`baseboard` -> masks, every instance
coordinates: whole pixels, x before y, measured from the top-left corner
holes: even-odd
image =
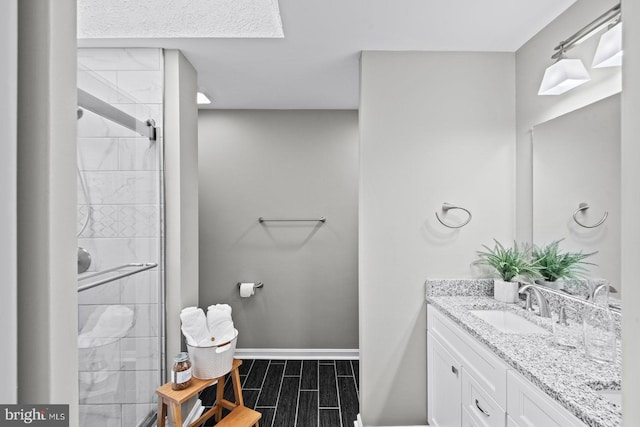
[[[241,348],[236,348],[235,353],[235,357],[239,359],[274,359],[297,360],[359,360],[359,349],[283,349]]]
[[[354,422],[354,427],[364,427],[360,414],[357,414],[357,418]],[[421,426],[423,425],[417,426],[403,426],[406,427],[428,427],[427,425]],[[399,427],[401,426],[397,426],[395,427]]]

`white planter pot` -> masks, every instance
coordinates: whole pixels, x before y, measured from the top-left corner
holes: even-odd
[[[563,281],[559,280],[551,282],[545,280],[539,279],[535,281],[536,283],[549,288],[551,289],[558,290],[563,289],[564,285]]]
[[[494,279],[494,299],[502,302],[509,303],[514,303],[518,302],[519,298],[518,292],[519,286],[518,282],[507,282],[503,280],[498,279]]]

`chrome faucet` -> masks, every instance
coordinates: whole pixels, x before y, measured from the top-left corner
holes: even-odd
[[[605,295],[608,299],[608,293],[610,292],[615,293],[618,291],[613,287],[611,286],[607,283],[601,283],[595,287],[591,293],[587,296],[587,300],[591,300],[595,301],[599,293],[603,290],[607,292]]]
[[[608,293],[608,284],[604,283],[596,286],[591,293],[587,298],[593,301],[595,301],[599,293],[604,290]],[[609,296],[606,293],[605,296]]]
[[[538,313],[540,317],[551,318],[551,312],[547,301],[540,290],[536,286],[532,284],[526,284],[520,288],[518,293],[525,293],[526,291],[530,291],[527,295],[527,298],[525,306],[525,310],[533,311],[531,301],[531,290],[535,295],[536,299],[538,303]]]

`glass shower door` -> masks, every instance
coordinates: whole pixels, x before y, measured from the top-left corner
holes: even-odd
[[[162,146],[163,63],[161,49],[79,49],[78,54],[78,243],[79,251],[78,300],[79,329],[78,333],[80,426],[130,427],[150,424],[156,408],[154,389],[164,382],[164,300]]]

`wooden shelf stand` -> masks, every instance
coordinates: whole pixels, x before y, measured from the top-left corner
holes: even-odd
[[[195,427],[202,425],[214,415],[218,426],[249,427],[253,426],[258,427],[258,421],[261,417],[261,414],[245,406],[243,398],[238,368],[243,362],[238,359],[234,359],[230,374],[232,379],[235,403],[224,399],[224,386],[226,374],[217,378],[204,380],[193,377],[190,386],[183,390],[173,390],[169,382],[157,388],[156,392],[158,396],[158,406],[157,427],[165,427],[165,418],[170,410],[174,427],[181,427],[183,422],[181,412],[181,404],[217,382],[215,405],[188,426]],[[222,408],[232,411],[226,417],[222,418]]]

